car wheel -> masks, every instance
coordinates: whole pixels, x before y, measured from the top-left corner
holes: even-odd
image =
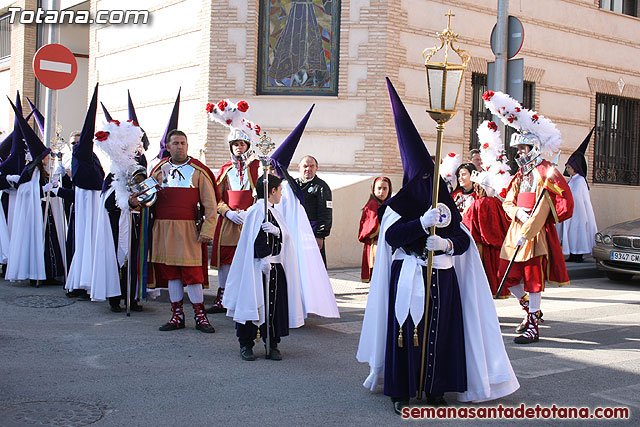
[[[606,273],[607,277],[611,280],[622,281],[630,280],[633,276],[633,274],[608,271]]]

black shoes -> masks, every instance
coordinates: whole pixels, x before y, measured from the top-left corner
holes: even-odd
[[[253,352],[252,347],[246,346],[242,347],[241,346],[240,352],[242,359],[246,361],[254,361],[257,359],[256,358]]]
[[[123,311],[120,305],[111,305],[110,308],[111,311],[115,313],[119,313]]]
[[[264,357],[267,359],[269,359],[277,361],[282,360],[282,355],[280,351],[276,348],[271,348],[270,352]]]
[[[431,406],[438,407],[443,406],[447,406],[447,403],[445,399],[443,394],[433,394],[427,393],[426,396],[426,403]]]
[[[90,297],[86,290],[82,289],[75,289],[65,294],[70,298],[77,298],[77,300],[82,301],[89,301]]]
[[[394,411],[397,415],[402,415],[402,409],[408,406],[409,406],[409,398],[395,398],[391,398],[392,402]]]
[[[208,323],[204,324],[205,323],[201,323],[196,325],[196,329],[204,333],[215,333],[215,329],[212,325]]]
[[[567,260],[567,262],[570,262],[581,263],[584,261],[583,258],[583,254],[570,254]]]
[[[179,323],[177,323],[169,322],[160,327],[159,326],[159,331],[171,331],[185,328],[185,324],[184,319],[181,319]]]

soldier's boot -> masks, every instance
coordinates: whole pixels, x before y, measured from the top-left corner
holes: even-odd
[[[210,314],[221,313],[227,310],[222,306],[222,301],[224,293],[224,288],[219,287],[217,293],[216,299],[212,306],[206,310],[206,313]]]
[[[214,333],[215,331],[214,327],[210,323],[207,317],[205,308],[204,303],[192,303],[194,310],[195,314],[194,318],[196,323],[196,329],[202,332],[207,333]]]
[[[528,324],[527,328],[522,335],[515,338],[514,341],[517,344],[528,344],[540,341],[539,340],[539,329],[538,324],[543,322],[541,318],[542,314],[541,311],[538,311],[534,313],[529,313],[528,318]]]
[[[160,331],[170,331],[185,328],[185,321],[183,309],[183,300],[171,303],[172,315],[170,321],[159,328]]]

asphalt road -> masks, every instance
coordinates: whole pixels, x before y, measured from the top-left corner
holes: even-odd
[[[232,321],[223,314],[209,315],[218,332],[206,335],[194,329],[193,309],[186,303],[187,329],[160,333],[157,328],[171,317],[166,296],[144,303],[144,312],[127,316],[110,312],[107,303],[68,301],[59,287],[32,288],[27,282],[17,283],[0,282],[0,426],[22,426],[33,420],[52,425],[138,426],[235,425],[252,426],[279,425],[400,425],[407,422],[393,413],[389,399],[380,393],[372,393],[360,386],[369,369],[355,359],[368,286],[358,282],[358,269],[330,270],[342,317],[338,319],[311,318],[281,343],[283,361],[265,360],[260,346],[256,346],[258,361],[242,362]],[[514,329],[523,315],[514,299],[496,301],[506,347],[522,387],[515,394],[491,403],[469,405],[477,409],[501,404],[505,407],[531,406],[626,407],[631,411],[631,420],[606,420],[606,426],[637,423],[640,407],[640,278],[630,282],[613,282],[598,276],[590,263],[573,268],[571,287],[549,289],[544,293],[542,307],[545,319],[539,343],[526,346],[513,345]],[[440,425],[511,425],[512,420],[441,420]],[[558,420],[530,420],[529,425],[550,425]],[[580,422],[601,426],[605,420],[591,419]],[[206,291],[208,305],[212,301],[214,291]],[[69,304],[55,308],[29,306]]]

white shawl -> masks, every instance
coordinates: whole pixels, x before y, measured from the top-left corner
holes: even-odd
[[[232,317],[235,322],[242,323],[250,321],[259,326],[265,321],[265,310],[263,277],[260,267],[261,259],[254,257],[254,243],[265,215],[264,210],[264,199],[250,207],[245,218],[240,237],[230,269],[222,302],[227,311],[227,316]],[[301,287],[296,254],[290,232],[285,220],[277,210],[269,208],[279,225],[282,235],[281,261],[284,269],[287,282],[289,328],[296,328],[304,325],[304,318],[301,294]]]

